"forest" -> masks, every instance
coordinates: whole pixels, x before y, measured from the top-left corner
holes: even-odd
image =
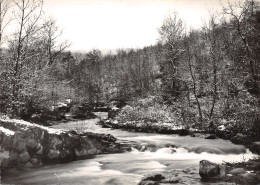
[[[183,125],[189,128],[209,130],[224,124],[233,131],[249,135],[256,140],[260,137],[260,22],[260,15],[259,2],[252,0],[225,5],[220,12],[211,13],[210,19],[204,21],[204,26],[200,29],[188,28],[175,12],[169,15],[158,29],[160,36],[157,44],[139,49],[119,49],[115,52],[104,54],[97,49],[84,53],[69,52],[69,41],[59,41],[62,31],[56,24],[54,19],[45,15],[42,0],[30,0],[14,1],[0,0],[0,40],[1,44],[0,55],[0,111],[2,116],[6,115],[13,118],[21,118],[27,120],[36,115],[52,114],[54,107],[60,103],[69,100],[74,105],[84,105],[91,109],[97,104],[108,104],[114,100],[124,102],[130,105],[132,109],[120,113],[118,119],[122,121],[141,120],[147,120],[151,122],[171,122]],[[15,31],[11,33],[4,32],[11,25],[15,25]],[[12,16],[9,16],[11,10],[15,10]]]
[[[203,26],[197,29],[187,26],[178,12],[170,11],[157,29],[158,41],[145,47],[113,50],[106,52],[98,48],[77,52],[71,49],[72,43],[64,39],[62,26],[58,25],[58,20],[48,15],[44,0],[0,0],[0,184],[74,184],[99,185],[198,184],[249,184],[255,185],[260,183],[260,9],[260,0],[245,0],[235,1],[221,0],[218,11],[208,11],[209,16],[203,20]],[[74,2],[78,9],[89,10],[93,15],[93,22],[104,19],[94,18],[93,12],[106,7],[122,12],[120,6],[130,8],[132,0],[116,1],[118,0],[104,1],[66,1],[67,8],[71,8]],[[186,8],[191,6],[187,1],[160,1],[161,6],[181,4]],[[136,0],[134,5],[147,12],[147,8],[143,4]],[[86,17],[80,17],[81,29],[88,24]],[[158,5],[159,1],[147,1],[149,5]],[[65,1],[56,1],[59,10]],[[104,35],[109,35],[108,27],[104,26]],[[202,8],[206,1],[196,0]],[[106,23],[101,21],[97,24],[110,25],[114,21]],[[79,35],[80,39],[87,38],[86,33]],[[97,42],[99,34],[92,38]],[[133,13],[129,10],[131,21]],[[120,44],[128,40],[120,40]]]

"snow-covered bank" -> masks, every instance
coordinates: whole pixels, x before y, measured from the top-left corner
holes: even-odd
[[[0,119],[0,153],[1,169],[3,169],[18,166],[26,166],[39,165],[43,163],[57,163],[70,161],[89,157],[96,154],[109,153],[122,152],[126,150],[125,146],[121,148],[121,146],[113,136],[104,134],[95,134],[87,132],[87,133],[78,134],[74,131],[66,131],[59,129],[50,128],[27,122],[22,120],[8,119]]]

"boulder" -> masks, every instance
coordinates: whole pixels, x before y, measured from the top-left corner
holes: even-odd
[[[124,146],[122,149],[121,144],[116,142],[117,139],[111,135],[88,133],[78,134],[74,131],[69,131],[69,132],[56,129],[53,129],[24,121],[20,120],[0,120],[0,140],[1,144],[0,148],[0,152],[4,154],[4,158],[0,156],[1,168],[8,168],[20,165],[26,166],[37,165],[43,163],[58,163],[67,162],[78,159],[87,158],[95,154],[114,153],[123,152],[131,147]]]
[[[106,122],[102,124],[102,128],[112,128],[112,125]]]
[[[225,125],[221,125],[217,127],[215,131],[216,136],[217,136],[224,139],[229,139],[230,141],[231,137],[231,133],[229,127],[228,129]]]
[[[210,162],[206,160],[202,160],[201,162],[200,160],[200,166],[199,173],[203,180],[207,180],[209,182],[214,182],[218,181],[230,183],[241,184],[256,184],[260,183],[260,172],[257,170],[253,170],[252,167],[256,161],[250,161],[245,164],[243,164],[241,168],[236,166],[241,166],[241,163],[234,164],[228,163],[220,165]],[[247,170],[251,170],[252,171],[247,171]]]
[[[186,129],[181,129],[179,132],[180,137],[181,136],[185,136],[189,135],[189,131]]]
[[[252,151],[260,155],[260,141],[256,141],[258,142],[253,142],[250,147],[251,151]]]
[[[217,139],[217,136],[214,134],[209,134],[205,135],[204,139]]]
[[[220,175],[220,169],[219,165],[206,160],[202,160],[201,162],[200,160],[199,175],[200,175],[202,179],[207,179],[217,177]]]
[[[241,144],[246,145],[250,143],[249,139],[247,138],[249,137],[240,133],[236,134],[232,139],[231,137],[231,141],[235,144]]]

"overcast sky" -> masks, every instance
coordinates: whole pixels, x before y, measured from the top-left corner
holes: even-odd
[[[156,43],[158,38],[158,32],[157,30],[161,25],[164,19],[170,12],[177,11],[179,16],[180,17],[185,20],[187,25],[196,28],[200,27],[202,24],[202,20],[208,17],[209,11],[213,11],[219,7],[219,0],[47,0],[45,3],[45,9],[49,15],[53,16],[57,21],[58,25],[63,28],[63,38],[68,40],[72,43],[70,50],[88,51],[92,49],[113,50],[120,48],[141,48],[145,46],[151,45]]]

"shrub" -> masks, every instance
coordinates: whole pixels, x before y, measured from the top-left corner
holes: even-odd
[[[131,104],[124,107],[122,109],[119,113],[117,117],[116,117],[119,122],[123,123],[129,121],[142,121],[149,122],[170,123],[179,124],[180,122],[178,114],[180,112],[176,106],[172,105],[171,106],[164,104],[158,103],[158,100],[154,97],[149,97],[151,98],[140,99],[132,102]]]

